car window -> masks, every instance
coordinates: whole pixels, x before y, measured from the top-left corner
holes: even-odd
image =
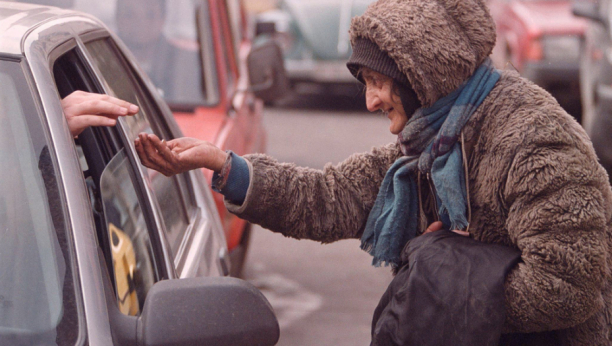
[[[104,254],[109,272],[113,278],[119,308],[121,312],[130,315],[138,315],[143,307],[146,295],[151,286],[163,276],[163,255],[155,256],[151,237],[157,233],[149,205],[135,165],[127,159],[126,150],[116,128],[88,128],[76,138],[77,149],[89,194],[99,242]],[[72,49],[64,54],[55,61],[53,70],[57,88],[63,98],[75,90],[95,91],[94,82],[86,67],[78,50]]]
[[[136,76],[127,65],[110,39],[98,39],[85,44],[103,77],[106,88],[110,93],[119,98],[137,104],[140,108],[140,112],[132,117],[127,117],[120,120],[128,131],[128,138],[135,139],[140,132],[154,133],[163,139],[168,140],[173,139],[161,120],[163,117],[151,98],[141,86]],[[166,235],[173,253],[177,254],[182,243],[191,218],[196,208],[189,188],[191,184],[187,173],[171,177],[167,177],[155,171],[143,168],[148,175],[163,218],[166,229]]]
[[[0,120],[2,124],[0,128],[0,162],[3,172],[0,182],[0,345],[73,345],[84,337],[77,308],[77,297],[74,286],[70,238],[65,217],[65,205],[58,186],[57,169],[48,134],[41,120],[19,62],[0,60]]]
[[[129,315],[138,315],[143,307],[147,292],[157,280],[153,264],[153,255],[151,251],[151,242],[143,212],[135,188],[136,184],[136,178],[123,148],[108,164],[101,176],[100,185],[101,196],[110,244],[118,304],[122,313]]]

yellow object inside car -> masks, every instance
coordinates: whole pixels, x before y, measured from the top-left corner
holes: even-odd
[[[109,223],[108,227],[110,239],[113,264],[119,309],[123,314],[135,316],[139,313],[139,304],[134,283],[134,276],[136,268],[136,261],[134,249],[132,242],[126,234],[112,223]]]

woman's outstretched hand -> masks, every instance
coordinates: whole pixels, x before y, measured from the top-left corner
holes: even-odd
[[[443,224],[441,221],[438,221],[434,222],[427,228],[423,234],[425,234],[435,232],[440,230],[443,228]],[[452,232],[456,233],[463,236],[469,236],[469,233],[465,231],[457,230],[453,230]]]
[[[194,169],[205,168],[218,172],[221,170],[227,158],[227,154],[209,142],[193,138],[183,137],[166,142],[160,139],[155,135],[151,134],[141,133],[134,143],[142,164],[147,167],[155,170],[167,176],[170,176]]]
[[[103,94],[99,94],[80,91],[76,91],[62,99],[61,104],[72,136],[77,136],[89,126],[114,126],[119,116],[135,115],[139,109],[137,106],[125,101]]]

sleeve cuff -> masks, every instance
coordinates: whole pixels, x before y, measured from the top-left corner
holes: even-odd
[[[212,185],[213,190],[223,194],[225,198],[233,204],[240,205],[244,202],[250,183],[250,174],[248,165],[245,159],[231,151],[228,151],[228,156],[220,172],[213,174]]]

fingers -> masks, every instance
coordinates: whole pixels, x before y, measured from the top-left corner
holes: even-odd
[[[443,228],[443,224],[441,221],[438,221],[434,222],[427,228],[423,234],[425,234],[435,232],[440,230]],[[453,232],[460,235],[469,237],[470,236],[469,232],[460,230],[452,230],[452,232]]]
[[[424,234],[425,234],[437,231],[442,229],[443,225],[444,224],[440,221],[435,221],[437,222],[433,222],[425,231]]]
[[[117,120],[115,119],[104,117],[93,115],[84,115],[74,119],[71,124],[75,127],[83,129],[89,126],[112,126],[116,125]]]
[[[76,91],[63,99],[62,102],[63,107],[65,108],[79,104],[89,102],[96,101],[103,104],[107,104],[109,107],[113,105],[117,107],[116,109],[121,109],[121,113],[126,113],[118,115],[132,115],[137,113],[139,109],[137,105],[132,104],[126,101],[113,97],[109,95],[103,94],[92,93],[80,91]],[[94,114],[100,114],[100,112],[88,112]],[[112,112],[109,114],[114,114],[117,112]]]
[[[154,164],[150,161],[140,138],[136,138],[134,142],[135,147],[142,164],[146,167],[151,169],[158,170]]]
[[[456,233],[460,235],[468,237],[470,236],[469,232],[458,230],[453,230],[452,232]]]
[[[171,176],[181,172],[179,164],[177,163],[174,155],[157,136],[141,133],[135,143],[137,151],[141,159],[141,162],[147,167],[158,171],[167,176]],[[165,154],[162,156],[161,151]]]
[[[117,117],[137,114],[139,110],[137,106],[125,101],[112,97],[108,95],[91,93],[80,91],[76,91],[64,98],[61,102],[68,125],[72,135],[75,136],[79,134],[86,128],[90,126],[115,126]]]
[[[168,163],[177,161],[176,160],[176,156],[175,155],[166,143],[168,143],[162,140],[161,140],[155,135],[148,135],[149,141],[157,151],[162,158]]]

